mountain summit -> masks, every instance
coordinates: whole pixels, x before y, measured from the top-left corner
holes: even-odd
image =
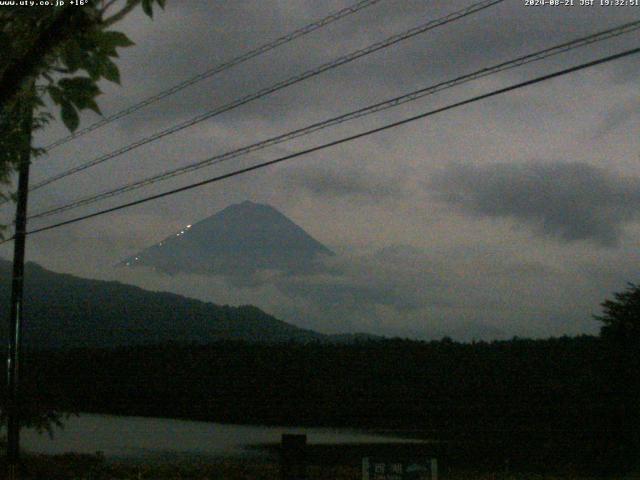
[[[120,265],[127,267],[147,266],[169,274],[185,273],[237,275],[249,275],[261,270],[276,270],[288,272],[307,272],[322,255],[334,255],[331,251],[276,209],[268,205],[246,201],[239,204],[234,204],[211,216],[192,225],[185,226],[182,230],[147,248],[123,260]]]

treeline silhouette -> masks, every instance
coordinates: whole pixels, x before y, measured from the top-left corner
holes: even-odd
[[[62,351],[30,351],[25,356],[25,393],[36,405],[69,411],[182,418],[235,423],[350,427],[407,432],[417,437],[444,440],[451,462],[525,465],[547,468],[572,465],[590,469],[619,470],[631,467],[638,451],[640,368],[638,343],[624,345],[589,336],[540,340],[519,339],[464,344],[446,340],[427,342],[397,339],[385,340],[365,340],[349,345],[311,343],[269,344],[222,342],[206,345],[170,344],[103,349],[78,349]]]
[[[108,348],[123,345],[153,345],[170,341],[206,344],[223,340],[258,342],[314,341],[347,342],[358,336],[352,335],[325,335],[295,326],[280,320],[254,306],[246,305],[237,307],[206,302],[166,292],[156,292],[113,281],[92,280],[50,271],[28,261],[25,268],[24,318],[23,341],[26,347],[42,349],[66,349],[82,347]],[[0,259],[0,318],[8,318],[11,292],[11,263]],[[8,337],[8,322],[0,322],[0,338],[5,345]]]

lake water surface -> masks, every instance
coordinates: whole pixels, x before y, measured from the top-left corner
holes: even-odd
[[[53,439],[47,434],[39,434],[31,430],[22,430],[21,447],[29,452],[55,454],[68,452],[87,453],[103,452],[107,459],[164,459],[169,460],[202,457],[226,457],[252,455],[259,455],[258,451],[248,448],[252,445],[278,443],[283,433],[305,433],[310,444],[370,443],[401,442],[406,440],[386,436],[341,429],[297,428],[236,425],[169,419],[84,414],[66,419],[64,429],[55,429]]]

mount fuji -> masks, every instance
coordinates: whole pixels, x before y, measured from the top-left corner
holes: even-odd
[[[124,259],[119,265],[130,268],[137,267],[150,267],[167,274],[250,275],[259,271],[272,270],[290,273],[309,272],[323,256],[332,256],[333,252],[312,237],[300,227],[276,209],[268,205],[246,201],[242,203],[231,205],[215,214],[196,223],[188,225],[157,243]]]

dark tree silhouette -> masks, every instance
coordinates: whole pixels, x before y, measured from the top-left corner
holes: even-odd
[[[603,323],[601,330],[601,335],[603,339],[612,340],[622,344],[635,344],[640,342],[640,285],[629,283],[627,289],[622,292],[614,293],[614,300],[605,300],[601,305],[603,309],[603,315],[594,317],[599,321]]]
[[[609,404],[610,416],[608,420],[608,428],[615,438],[613,443],[619,445],[620,461],[638,456],[640,449],[640,431],[637,427],[640,423],[640,285],[628,283],[626,290],[614,294],[614,299],[607,299],[602,304],[603,314],[594,318],[602,323],[601,335],[604,356],[601,360],[601,376],[600,383],[603,389],[603,396]]]

